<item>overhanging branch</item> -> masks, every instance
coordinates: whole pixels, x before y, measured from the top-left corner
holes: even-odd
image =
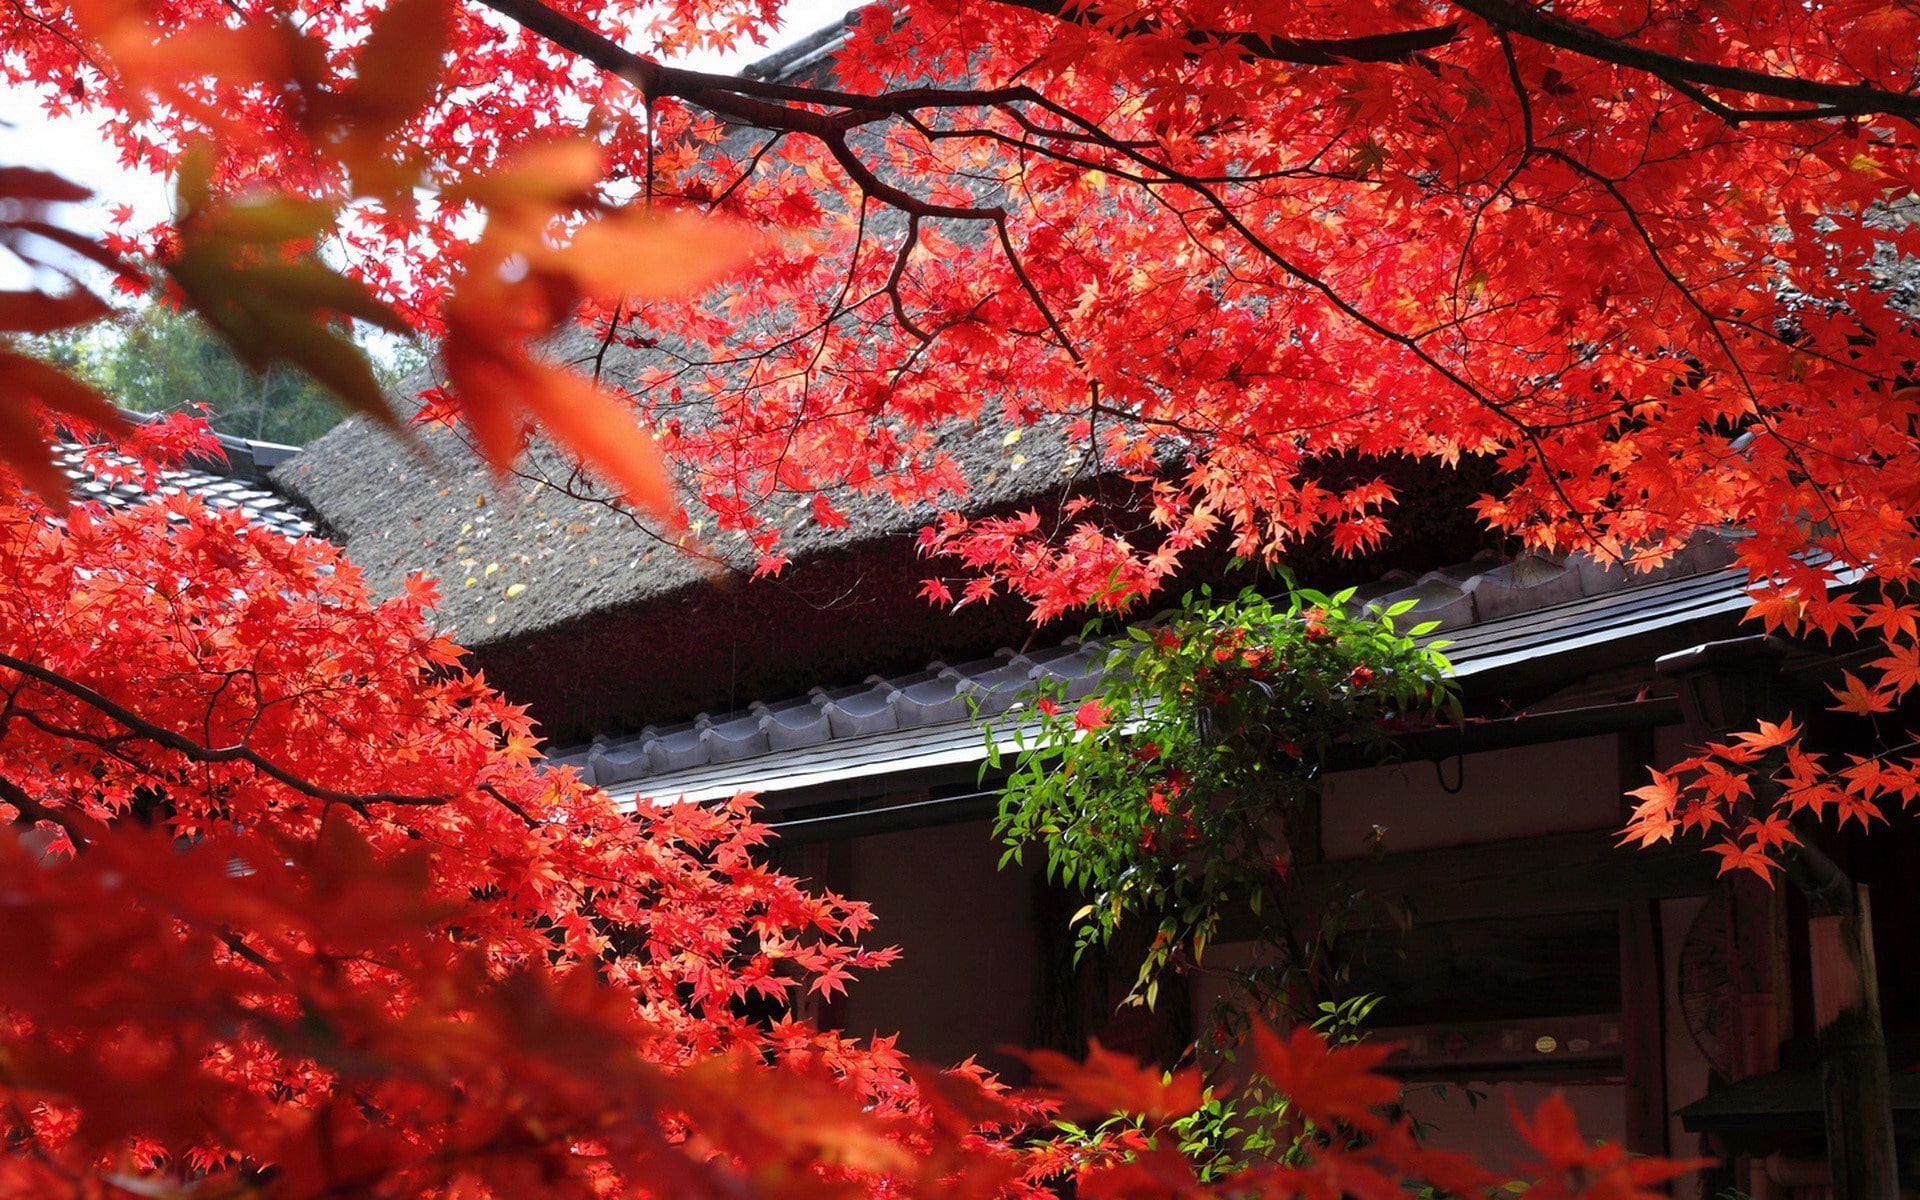
[[[1452,22],[1441,25],[1373,35],[1327,38],[1253,34],[1245,32],[1198,30],[1188,31],[1183,37],[1197,47],[1216,45],[1232,48],[1250,58],[1313,66],[1330,66],[1350,63],[1409,62],[1455,39],[1461,32],[1460,23]],[[1104,27],[1117,36],[1124,37],[1156,32],[1160,23],[1145,17],[1115,23],[1106,21],[1099,5],[1065,0],[993,0],[999,3],[1051,16],[1068,23]]]
[[[1454,5],[1518,36],[1597,60],[1637,69],[1668,82],[1720,88],[1741,93],[1821,106],[1834,115],[1887,115],[1920,122],[1920,95],[1897,92],[1864,84],[1839,84],[1750,70],[1718,63],[1704,62],[1633,45],[1545,11],[1524,0],[1453,0]],[[1809,114],[1792,109],[1785,113],[1740,112],[1744,120],[1805,119]]]
[[[647,98],[675,97],[726,120],[762,128],[811,134],[827,140],[863,123],[917,111],[1003,103],[1016,97],[1005,90],[913,89],[870,96],[672,68],[636,53],[537,0],[477,0],[534,33],[635,85]],[[1457,7],[1519,37],[1594,59],[1647,72],[1718,114],[1742,121],[1803,120],[1832,116],[1893,116],[1920,123],[1920,95],[1861,84],[1833,83],[1691,59],[1634,45],[1550,13],[1524,0],[1453,0]],[[1344,38],[1296,38],[1231,31],[1193,31],[1184,36],[1197,45],[1214,43],[1236,47],[1252,57],[1312,66],[1365,62],[1413,62],[1462,36],[1463,26],[1455,22],[1418,29]],[[1100,9],[1069,0],[993,0],[1081,25],[1098,22]],[[1740,110],[1702,95],[1703,86],[1808,105],[1810,109]],[[1145,20],[1112,29],[1119,36],[1152,32],[1156,25]],[[794,105],[821,105],[841,110],[830,114]]]

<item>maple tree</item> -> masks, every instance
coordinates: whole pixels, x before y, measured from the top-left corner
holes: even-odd
[[[316,539],[289,539],[178,491],[126,509],[48,504],[0,478],[0,865],[0,1196],[138,1197],[520,1196],[978,1200],[1035,1193],[1053,1175],[1072,1172],[1094,1196],[1396,1195],[1413,1179],[1475,1191],[1496,1177],[1416,1141],[1374,1110],[1397,1096],[1397,1083],[1372,1072],[1384,1050],[1329,1049],[1306,1028],[1284,1042],[1262,1031],[1255,1052],[1312,1154],[1205,1182],[1152,1132],[1203,1102],[1199,1083],[1096,1052],[1084,1067],[1044,1053],[1032,1065],[1058,1088],[1052,1097],[1011,1097],[970,1066],[942,1073],[905,1063],[886,1038],[860,1044],[793,1018],[798,994],[833,991],[892,954],[857,945],[872,916],[863,905],[809,891],[763,864],[750,801],[623,810],[568,770],[542,767],[524,714],[459,666],[459,651],[422,619],[434,591],[423,579],[377,602],[337,548]],[[1523,1132],[1541,1151],[1540,1194],[1636,1197],[1685,1165],[1642,1162],[1580,1140],[1563,1108],[1549,1103]],[[186,452],[218,452],[204,426],[176,417],[91,446],[89,468],[103,478],[140,481]],[[1023,1133],[1054,1110],[1135,1111],[1146,1124],[1090,1147]]]
[[[911,1177],[910,1129],[888,1126],[928,1110],[889,1043],[857,1044],[792,1019],[755,1020],[749,1000],[839,990],[854,972],[892,957],[854,942],[872,918],[865,906],[811,893],[758,862],[750,802],[624,811],[567,772],[538,769],[525,716],[455,665],[458,652],[422,620],[429,584],[377,604],[332,546],[282,537],[182,495],[119,512],[76,506],[55,522],[41,503],[18,495],[0,509],[0,549],[9,583],[0,602],[0,667],[4,680],[0,797],[21,835],[0,839],[8,885],[0,928],[0,1106],[8,1132],[0,1194],[139,1190],[143,1181],[301,1195],[492,1188],[503,1194],[607,1195],[681,1179],[693,1190],[735,1187],[705,1161],[717,1151],[751,1158],[770,1194],[784,1188],[767,1174],[784,1161],[804,1191],[815,1161]],[[207,448],[184,422],[140,429],[149,444]],[[96,464],[107,475],[140,470],[123,445]],[[791,1068],[757,1082],[743,1064],[765,1059]],[[817,1126],[787,1120],[789,1102],[823,1114]]]

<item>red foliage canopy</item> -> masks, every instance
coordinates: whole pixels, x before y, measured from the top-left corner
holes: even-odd
[[[1513,0],[1065,5],[1042,0],[960,7],[928,0],[867,12],[837,60],[838,90],[678,71],[638,54],[741,41],[771,28],[771,5],[696,0],[639,9],[605,0],[361,3],[90,0],[12,32],[14,78],[49,86],[50,108],[108,107],[131,160],[170,170],[196,138],[217,136],[219,189],[279,186],[356,204],[341,238],[353,274],[445,346],[455,397],[491,458],[510,455],[518,429],[460,338],[475,318],[519,336],[549,328],[585,293],[584,321],[605,322],[636,286],[656,294],[734,258],[686,230],[636,241],[631,201],[710,210],[784,234],[721,301],[619,306],[624,328],[673,330],[694,360],[752,364],[628,380],[642,413],[663,418],[695,392],[718,419],[661,423],[667,449],[698,464],[704,501],[752,533],[769,493],[849,481],[923,499],[966,485],[924,454],[929,427],[998,405],[1020,421],[1062,415],[1122,470],[1189,454],[1192,468],[1160,483],[1156,544],[1120,544],[1090,528],[1049,551],[948,528],[937,538],[1049,608],[1087,599],[1089,556],[1122,570],[1120,598],[1161,578],[1180,549],[1224,524],[1244,550],[1268,551],[1329,522],[1355,545],[1377,536],[1378,489],[1330,495],[1301,481],[1301,464],[1332,451],[1500,455],[1515,478],[1483,515],[1544,545],[1585,545],[1650,563],[1703,522],[1748,525],[1747,564],[1810,592],[1826,574],[1796,552],[1816,546],[1849,561],[1910,561],[1907,368],[1917,348],[1890,272],[1920,241],[1910,228],[1915,14],[1870,0],[1532,4]],[[262,237],[260,197],[239,211],[197,182],[179,222],[122,246],[161,249],[190,300],[216,315],[240,285],[191,287],[224,221]],[[365,318],[367,300],[302,284],[286,297]],[[590,216],[556,246],[547,223],[563,210]],[[577,127],[595,144],[555,142]]]

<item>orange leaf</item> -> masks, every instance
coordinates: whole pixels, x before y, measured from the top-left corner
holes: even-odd
[[[476,353],[466,340],[449,336],[442,349],[442,360],[453,395],[468,426],[472,429],[481,456],[496,472],[504,473],[515,461],[524,447],[526,431],[522,417],[518,382],[498,360]]]
[[[1763,720],[1757,722],[1758,732],[1742,732],[1734,735],[1737,740],[1753,750],[1765,750],[1780,746],[1796,738],[1800,731],[1792,716],[1789,715],[1777,724]]]
[[[1140,1152],[1126,1162],[1093,1170],[1078,1182],[1077,1193],[1091,1200],[1177,1200],[1181,1197],[1205,1197],[1213,1194],[1194,1176],[1192,1161],[1173,1149],[1160,1148]]]
[[[1767,882],[1772,883],[1774,864],[1759,841],[1745,846],[1729,841],[1708,847],[1709,852],[1722,856],[1717,875],[1724,875],[1736,870],[1748,870]]]
[[[1801,840],[1793,828],[1788,817],[1776,811],[1767,815],[1764,819],[1756,818],[1750,820],[1742,832],[1756,848],[1762,851],[1800,844]]]
[[[82,14],[125,81],[133,88],[165,95],[187,83],[210,78],[231,85],[274,82],[288,75],[288,40],[270,24],[261,22],[224,26],[202,21],[164,32],[144,20],[137,7],[107,1],[82,5]]]
[[[1767,589],[1756,594],[1754,601],[1745,614],[1746,619],[1759,619],[1767,630],[1782,629],[1790,633],[1796,631],[1804,616],[1804,604],[1796,594],[1785,590]]]
[[[1542,1177],[1525,1195],[1607,1197],[1611,1200],[1660,1200],[1662,1194],[1646,1189],[1644,1185],[1660,1183],[1707,1164],[1709,1160],[1683,1160],[1631,1156],[1620,1145],[1589,1139],[1579,1132],[1572,1108],[1558,1091],[1540,1105],[1531,1122],[1511,1103],[1513,1125],[1541,1159],[1522,1168],[1525,1174]]]
[[[930,1119],[954,1135],[961,1136],[982,1125],[1014,1125],[1020,1120],[1019,1108],[963,1070],[932,1071],[910,1062],[905,1067],[920,1093]]]
[[[1905,642],[1890,645],[1888,655],[1873,661],[1868,665],[1883,672],[1881,687],[1891,687],[1896,698],[1902,696],[1920,684],[1920,644]]]
[[[606,300],[629,295],[668,296],[696,290],[752,256],[759,239],[753,231],[732,222],[680,212],[650,213],[643,209],[628,209],[587,223],[575,232],[570,244],[555,253],[556,264],[572,278],[580,291]]]
[[[1400,1083],[1373,1071],[1397,1047],[1377,1044],[1332,1046],[1310,1027],[1297,1025],[1285,1041],[1265,1025],[1256,1025],[1251,1036],[1260,1071],[1308,1118],[1322,1127],[1343,1123],[1364,1131],[1379,1130],[1385,1124],[1373,1109],[1396,1101],[1400,1095]]]
[[[1642,810],[1656,806],[1671,808],[1678,799],[1680,789],[1673,774],[1655,769],[1651,771],[1654,782],[1626,793],[1643,801]]]
[[[537,421],[559,443],[620,488],[626,499],[670,524],[682,519],[673,481],[653,439],[640,428],[632,412],[582,375],[544,364],[534,364],[523,399]]]
[[[1780,798],[1786,805],[1790,814],[1796,814],[1803,811],[1809,812],[1815,819],[1821,818],[1828,806],[1837,804],[1844,794],[1841,789],[1829,783],[1815,781],[1789,787]]]
[[[1879,628],[1882,636],[1889,639],[1902,636],[1910,639],[1920,635],[1920,608],[1887,599],[1869,605],[1861,621],[1862,628]]]
[[[576,138],[537,143],[517,150],[502,167],[491,173],[462,181],[444,190],[447,200],[473,204],[487,208],[509,208],[530,204],[551,208],[580,201],[599,182],[604,166],[604,152],[587,140]]]
[[[1877,802],[1867,796],[1856,794],[1850,791],[1844,791],[1835,797],[1835,806],[1838,825],[1843,829],[1849,820],[1857,821],[1863,830],[1868,829],[1873,821],[1885,821],[1885,816]]]
[[[1678,824],[1674,816],[1681,792],[1675,773],[1652,770],[1653,782],[1627,794],[1642,801],[1634,810],[1631,819],[1622,832],[1621,844],[1637,841],[1642,848],[1659,841],[1671,841]]]
[[[1516,1107],[1512,1107],[1512,1121],[1516,1130],[1541,1158],[1542,1173],[1560,1173],[1575,1167],[1590,1167],[1601,1161],[1611,1161],[1625,1156],[1617,1147],[1597,1146],[1579,1133],[1573,1110],[1561,1092],[1556,1091],[1540,1104],[1530,1122]]]
[[[438,86],[449,24],[445,0],[396,0],[371,20],[371,31],[356,60],[355,83],[351,96],[355,119],[348,129],[353,138],[378,144],[395,133],[431,101]]]
[[[1892,699],[1870,687],[1852,672],[1844,672],[1845,689],[1828,686],[1828,690],[1835,696],[1838,702],[1833,706],[1834,710],[1862,715],[1891,711]]]
[[[1169,1074],[1102,1048],[1096,1040],[1090,1040],[1087,1059],[1083,1065],[1057,1052],[1045,1050],[1026,1051],[1022,1056],[1037,1077],[1058,1091],[1070,1115],[1101,1116],[1116,1113],[1136,1114],[1154,1122],[1170,1120],[1196,1110],[1204,1100],[1198,1072],[1189,1070]]]

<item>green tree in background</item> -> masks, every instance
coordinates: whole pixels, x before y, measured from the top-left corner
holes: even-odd
[[[53,356],[125,408],[144,413],[171,412],[206,405],[211,426],[223,434],[300,446],[324,434],[347,414],[325,389],[300,372],[282,366],[258,374],[239,361],[225,343],[204,325],[164,305],[151,304],[113,323],[103,323],[53,345]],[[382,384],[394,382],[414,364],[414,356],[403,355],[384,364]]]

